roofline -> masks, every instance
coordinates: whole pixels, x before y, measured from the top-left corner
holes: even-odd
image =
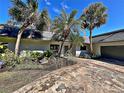
[[[111,41],[107,42],[109,41],[103,42],[93,42],[93,44],[97,44],[104,43],[116,42],[123,42],[124,40],[120,40],[116,41]]]
[[[105,33],[93,36],[92,38],[99,37],[99,36],[103,36],[113,34],[120,32],[124,32],[124,29],[120,29],[118,30],[117,30],[110,32]]]
[[[0,36],[0,42],[6,42],[6,43],[9,43],[9,42],[16,42],[16,40],[17,38],[14,38],[14,37],[8,37],[8,36]],[[46,41],[54,41],[54,42],[58,42],[58,41],[55,41],[55,40],[45,40],[45,39],[32,39],[32,38],[21,38],[22,41],[33,41],[33,42],[42,41],[46,42]],[[65,41],[65,42],[70,42],[70,41]],[[6,39],[6,41],[4,39]],[[59,41],[59,42],[61,42]]]

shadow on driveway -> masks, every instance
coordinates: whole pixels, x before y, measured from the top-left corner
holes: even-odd
[[[121,65],[119,66],[124,66],[124,60],[120,60],[108,58],[101,58],[97,59],[100,60],[100,61],[112,64]]]

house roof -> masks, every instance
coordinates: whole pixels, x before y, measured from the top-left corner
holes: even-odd
[[[52,32],[44,31],[41,32],[34,29],[26,29],[23,34],[22,37],[23,38],[29,38],[29,37],[32,31],[32,37],[30,38],[37,39],[47,40],[51,40],[51,39],[53,35],[53,33]],[[0,36],[12,37],[16,38],[19,30],[19,27],[12,26],[5,24],[0,24]]]
[[[101,43],[106,42],[119,41],[124,40],[124,29],[119,29],[121,30],[118,30],[111,32],[106,33],[94,36],[93,37],[93,43]]]

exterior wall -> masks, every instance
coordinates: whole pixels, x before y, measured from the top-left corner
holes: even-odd
[[[93,50],[95,54],[96,55],[101,56],[101,46],[115,46],[124,45],[124,41],[116,41],[118,42],[113,42],[101,43],[97,43],[93,44]]]
[[[30,41],[26,40],[22,40],[21,43],[20,47],[20,51],[26,50],[30,50],[39,51],[43,52],[50,49],[50,44],[56,44],[60,46],[61,44],[61,42],[49,41],[45,40],[47,41],[43,40],[44,41],[38,40],[30,40],[32,41],[28,40]],[[8,48],[13,51],[14,51],[15,46],[15,42],[11,42],[9,43],[8,44]],[[69,42],[65,42],[62,49],[62,57],[64,54],[64,46],[68,46],[69,48],[70,44]]]
[[[35,40],[22,40],[24,39],[21,40],[20,51],[25,50],[36,50],[41,51],[39,50],[46,51],[44,50],[49,49],[49,41],[45,41]],[[8,47],[10,50],[14,51],[15,46],[15,42],[10,42],[12,43],[8,43]]]
[[[24,50],[28,50],[41,51],[45,51],[50,49],[50,44],[56,44],[60,46],[61,44],[61,42],[59,42],[48,40],[39,40],[41,39],[36,40],[32,39],[34,40],[30,39],[21,39],[20,51]],[[13,51],[14,51],[16,40],[16,38],[8,37],[0,37],[0,42],[8,43],[8,48]],[[62,57],[64,54],[64,46],[66,46],[70,47],[70,43],[66,41],[63,46],[62,53]]]

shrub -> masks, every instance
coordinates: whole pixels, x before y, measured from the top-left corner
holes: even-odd
[[[0,53],[4,53],[7,48],[7,46],[1,45],[0,46]]]
[[[25,58],[23,57],[19,57],[14,54],[14,52],[13,52],[8,49],[7,49],[4,51],[6,52],[0,55],[0,59],[3,63],[4,61],[5,67],[7,67],[12,68],[16,66],[17,64],[24,63],[25,62]]]
[[[99,55],[95,55],[95,53],[92,57],[92,59],[99,59],[101,57]]]
[[[39,52],[30,52],[30,55],[32,59],[36,61],[40,58],[41,58],[41,57],[43,54]]]
[[[36,61],[34,62],[38,61],[38,60],[43,58],[43,53],[39,52],[31,51],[25,51],[21,52],[20,58],[21,57],[25,58],[25,61],[28,61],[26,60],[31,61]]]
[[[48,58],[53,55],[53,52],[49,50],[47,50],[47,51],[43,53],[43,56]]]

